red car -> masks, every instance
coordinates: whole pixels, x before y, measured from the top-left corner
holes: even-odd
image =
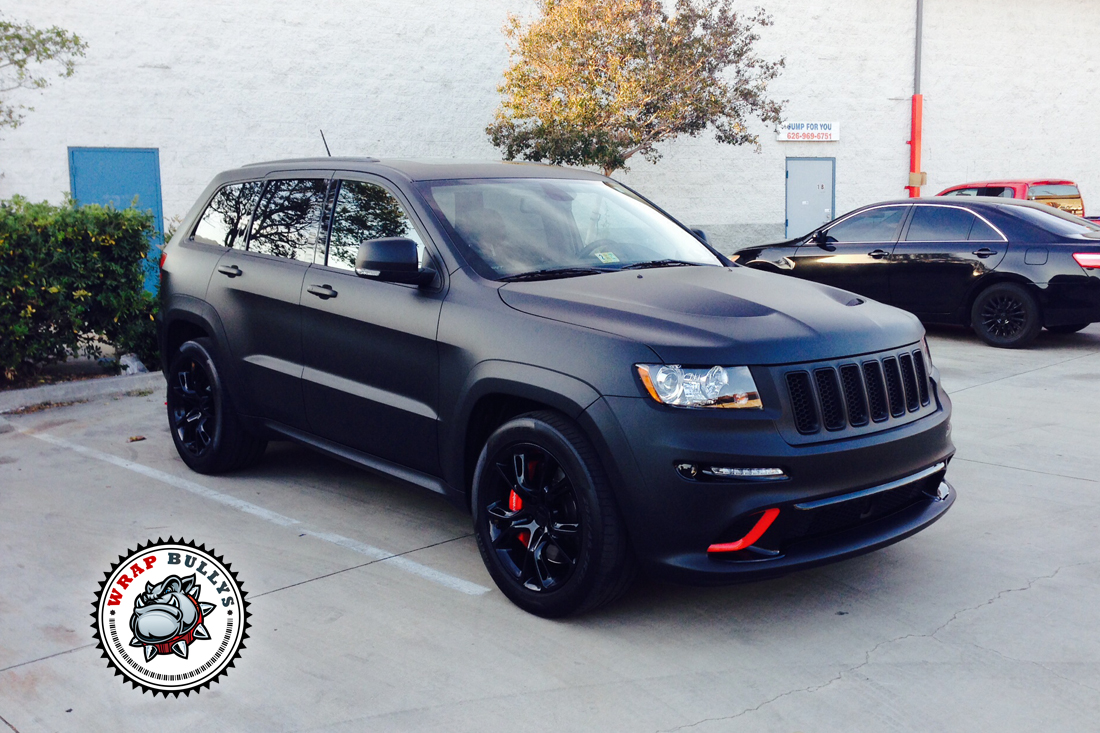
[[[1024,199],[1046,204],[1081,217],[1085,216],[1083,200],[1076,184],[1072,180],[1010,180],[977,182],[957,185],[940,192],[937,196],[985,196]]]

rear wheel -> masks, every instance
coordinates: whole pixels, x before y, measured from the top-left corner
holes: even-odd
[[[1053,326],[1047,326],[1046,330],[1053,333],[1062,334],[1070,334],[1077,333],[1092,324],[1087,323],[1083,323],[1081,324],[1077,324]]]
[[[555,412],[534,412],[515,418],[494,431],[482,450],[474,476],[472,502],[477,543],[487,568],[501,591],[520,608],[548,619],[587,611],[617,598],[627,589],[635,571],[623,527],[606,478],[593,447],[574,422]]]
[[[170,428],[179,455],[191,469],[203,474],[216,474],[247,466],[258,460],[266,448],[266,441],[248,432],[232,408],[213,355],[216,349],[210,338],[199,338],[184,343],[171,360],[168,375],[167,409]]]
[[[1038,302],[1023,286],[1013,283],[997,283],[982,291],[975,300],[971,310],[971,326],[976,334],[989,345],[1002,348],[1021,348],[1031,343],[1042,329],[1042,320]]]

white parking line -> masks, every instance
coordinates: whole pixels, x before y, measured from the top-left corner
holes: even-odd
[[[139,474],[252,515],[274,524],[285,527],[294,527],[299,533],[339,546],[463,594],[476,596],[489,592],[489,588],[450,575],[421,564],[400,555],[336,534],[314,531],[302,526],[300,521],[277,513],[243,500],[222,493],[192,481],[131,461],[77,444],[45,433],[38,433],[16,428],[23,434]]]

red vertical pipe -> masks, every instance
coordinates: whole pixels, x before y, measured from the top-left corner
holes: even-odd
[[[910,150],[910,174],[919,174],[921,170],[921,157],[923,110],[923,95],[915,94],[912,98],[912,108]],[[908,186],[910,198],[915,198],[921,195],[920,186]]]

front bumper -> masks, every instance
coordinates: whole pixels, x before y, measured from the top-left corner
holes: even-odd
[[[942,463],[945,467],[955,451],[950,439],[950,402],[935,380],[936,410],[910,423],[854,437],[808,444],[794,444],[784,437],[770,411],[685,410],[664,407],[646,398],[605,397],[593,404],[582,419],[597,436],[603,458],[617,486],[617,498],[639,560],[652,574],[674,581],[712,585],[774,576],[874,550],[912,535],[936,521],[954,502],[955,494],[938,469],[906,484],[905,480]],[[690,480],[675,469],[684,462],[705,465],[782,468],[788,478],[778,481]],[[730,542],[744,536],[769,507],[781,510],[775,522],[748,551],[708,553],[711,544]],[[831,519],[806,521],[812,511],[795,507],[830,498],[839,498],[902,480],[898,490],[850,497],[833,505]]]

